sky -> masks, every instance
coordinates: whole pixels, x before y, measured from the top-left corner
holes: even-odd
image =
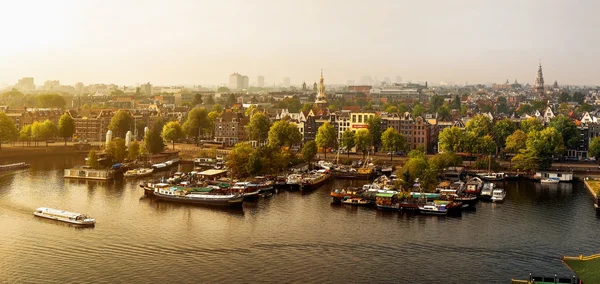
[[[289,76],[293,85],[317,81],[322,67],[326,84],[344,84],[349,80],[359,81],[363,75],[394,80],[399,76],[405,81],[452,82],[458,84],[514,82],[533,83],[541,60],[546,83],[600,85],[600,30],[596,13],[600,8],[600,1],[518,0],[455,0],[451,1],[377,0],[281,0],[111,1],[0,1],[0,83],[13,84],[21,77],[34,77],[38,86],[46,80],[60,80],[62,84],[114,83],[120,85],[133,85],[150,82],[156,85],[218,85],[227,83],[229,74],[236,72],[249,76],[252,85],[261,74],[269,84],[280,83]]]

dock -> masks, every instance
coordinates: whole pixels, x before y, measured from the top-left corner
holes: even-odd
[[[598,198],[598,194],[600,194],[600,181],[596,180],[584,179],[584,182],[585,186],[594,198],[594,207],[598,213],[599,211],[600,213],[600,201]]]

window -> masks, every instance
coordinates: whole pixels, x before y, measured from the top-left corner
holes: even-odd
[[[363,117],[364,116],[360,115],[358,117],[358,122],[361,123],[362,123],[362,119]]]

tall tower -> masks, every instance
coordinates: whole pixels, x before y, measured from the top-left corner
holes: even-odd
[[[541,62],[540,62],[537,74],[537,77],[535,81],[534,90],[539,96],[544,96],[544,82],[542,69]]]
[[[318,87],[318,93],[316,97],[315,104],[315,106],[321,111],[326,113],[328,101],[327,103],[327,97],[325,91],[324,80],[322,70],[321,71],[320,81]]]

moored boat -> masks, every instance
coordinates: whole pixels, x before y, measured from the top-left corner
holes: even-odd
[[[540,180],[540,183],[545,184],[557,184],[561,181],[557,178],[544,178]]]
[[[318,170],[318,171],[310,173],[304,176],[303,176],[300,189],[303,190],[312,190],[318,188],[328,180],[330,176],[330,171],[328,170]]]
[[[66,211],[52,208],[41,207],[36,209],[33,213],[36,216],[45,218],[69,223],[79,225],[84,225],[91,226],[95,225],[95,219],[87,215],[79,213]]]
[[[491,200],[493,201],[491,202],[496,202],[498,203],[503,202],[506,197],[506,192],[504,189],[500,188],[497,188],[493,190]]]
[[[140,169],[135,169],[126,171],[123,175],[125,176],[123,177],[143,177],[152,175],[154,169],[150,168],[138,168]]]
[[[30,165],[26,163],[22,162],[20,163],[16,163],[10,164],[0,165],[0,171],[15,170],[19,169],[28,168]]]
[[[466,184],[466,188],[465,192],[468,194],[475,195],[479,195],[483,186],[483,182],[480,178],[476,177],[472,177]]]
[[[382,210],[392,210],[396,211],[400,209],[399,204],[397,197],[397,193],[377,193],[376,196],[376,201],[377,209]]]
[[[300,174],[291,174],[287,176],[286,183],[289,187],[294,189],[298,189],[302,182],[302,175]]]
[[[505,177],[505,174],[503,173],[494,173],[490,172],[488,173],[484,173],[479,175],[481,178],[482,179],[486,181],[503,181]]]
[[[361,198],[346,198],[341,201],[344,204],[361,206],[368,205],[372,202],[367,199]]]
[[[330,192],[330,196],[332,197],[334,202],[339,202],[347,198],[356,198],[361,196],[362,192],[364,192],[365,191],[361,188],[353,187],[348,187],[350,188],[340,189],[334,189]]]
[[[424,214],[441,215],[446,215],[450,213],[459,213],[462,206],[461,202],[444,201],[437,200],[433,202],[428,202],[422,206],[419,206],[419,211]]]
[[[495,184],[493,183],[485,183],[481,191],[481,193],[479,197],[482,200],[491,200],[492,194],[495,187]]]
[[[191,204],[195,204],[212,206],[241,207],[244,200],[244,194],[218,193],[214,192],[212,188],[200,188],[197,190],[192,188],[188,188],[175,186],[154,186],[152,190],[148,190],[146,187],[142,186],[149,195],[160,200],[168,201]]]

